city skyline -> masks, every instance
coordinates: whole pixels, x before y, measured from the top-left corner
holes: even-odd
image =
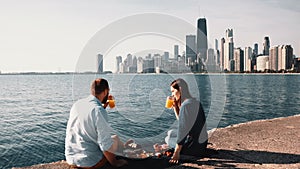
[[[253,44],[254,48],[253,49],[249,46],[244,47],[245,51],[240,47],[234,46],[233,29],[226,29],[225,34],[226,40],[222,36],[220,45],[221,47],[221,53],[218,48],[219,44],[217,39],[215,39],[215,48],[207,48],[206,31],[206,18],[199,18],[197,21],[197,36],[192,34],[185,35],[185,50],[182,51],[182,56],[178,55],[179,50],[179,46],[175,43],[173,57],[170,59],[170,52],[165,50],[163,56],[159,52],[153,53],[153,50],[149,50],[148,53],[144,53],[144,59],[142,55],[138,55],[134,54],[134,58],[135,62],[132,62],[132,53],[127,54],[127,58],[122,63],[122,56],[117,56],[116,59],[115,70],[105,72],[126,73],[162,73],[166,72],[173,73],[183,73],[192,72],[196,73],[207,72],[252,72],[252,73],[259,72],[283,72],[288,71],[299,72],[300,68],[300,57],[296,59],[294,53],[292,45],[274,45],[277,46],[282,46],[279,51],[277,48],[277,54],[269,55],[273,51],[270,51],[270,38],[267,36],[264,37],[262,53],[258,53],[258,43]],[[280,68],[275,68],[274,64],[280,65]],[[288,52],[284,50],[282,50],[287,48]],[[261,56],[265,58],[261,60]]]
[[[300,3],[296,0],[284,1],[260,1],[242,2],[235,0],[230,3],[218,0],[207,2],[200,0],[182,1],[176,0],[171,2],[163,1],[152,2],[131,0],[122,2],[93,1],[93,2],[76,1],[72,3],[72,8],[67,1],[43,1],[43,3],[35,0],[24,2],[15,0],[11,1],[0,0],[0,11],[1,15],[0,40],[0,72],[25,72],[36,71],[45,72],[74,71],[79,56],[86,44],[93,35],[107,25],[121,18],[135,14],[148,12],[163,13],[185,20],[196,27],[197,19],[203,17],[207,18],[207,24],[208,44],[209,48],[213,48],[214,39],[220,40],[224,35],[224,30],[231,28],[234,30],[234,46],[243,48],[248,46],[253,47],[254,42],[259,44],[259,54],[263,48],[263,38],[267,36],[270,38],[270,47],[283,44],[292,45],[295,55],[300,56],[300,34],[296,31],[300,30],[298,19],[300,15],[299,7]],[[114,54],[107,59],[104,55],[104,70],[114,70],[115,66],[114,60],[116,56],[124,56],[132,51],[128,50],[121,50]],[[170,45],[163,48],[173,54],[174,48]],[[180,55],[183,48],[179,43]],[[196,34],[194,31],[190,34]],[[105,63],[106,59],[109,63]]]

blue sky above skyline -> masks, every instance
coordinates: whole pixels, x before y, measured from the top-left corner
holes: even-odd
[[[19,0],[0,0],[0,71],[5,72],[38,71],[74,71],[79,56],[85,46],[92,37],[99,31],[106,26],[126,16],[142,13],[146,13],[150,12],[168,14],[182,19],[195,26],[198,18],[205,16],[207,20],[209,44],[213,47],[214,39],[220,39],[225,36],[225,30],[231,27],[234,31],[234,38],[235,46],[243,48],[247,46],[253,47],[253,43],[258,43],[260,52],[262,49],[262,44],[264,36],[270,36],[271,46],[286,44],[291,44],[294,49],[294,53],[298,56],[300,55],[300,25],[298,19],[300,16],[300,2],[296,0],[288,0],[284,1],[274,0],[263,1],[263,0],[246,1],[232,0],[234,1],[213,0],[208,2],[201,0],[159,0],[150,1],[144,0],[130,0],[118,1],[114,0],[110,1],[96,0],[87,1],[79,0],[46,0],[42,1],[34,0],[23,1]],[[114,70],[114,63],[109,62],[104,65],[105,70]],[[115,51],[116,55],[120,55],[124,57],[132,51],[121,50],[123,51]],[[170,52],[173,52],[172,45],[163,47]],[[180,54],[183,50],[181,46]]]

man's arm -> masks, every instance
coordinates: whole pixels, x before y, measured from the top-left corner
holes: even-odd
[[[97,141],[99,145],[101,150],[102,150],[104,155],[110,164],[115,167],[119,167],[124,165],[127,164],[127,161],[120,159],[121,160],[117,160],[115,154],[114,154],[118,149],[118,143],[117,139],[113,139],[111,136],[111,132],[112,130],[100,111],[97,115],[95,125],[97,126],[97,130],[98,136]],[[105,113],[107,112],[103,109],[102,108],[103,113]]]

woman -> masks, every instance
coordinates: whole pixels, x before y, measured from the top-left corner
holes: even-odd
[[[204,111],[200,102],[191,96],[188,87],[187,83],[182,79],[177,79],[172,82],[170,86],[172,95],[175,99],[173,104],[173,108],[176,117],[179,122],[177,138],[174,153],[169,163],[178,163],[179,157],[180,159],[180,154],[195,156],[199,156],[203,155],[206,149],[208,136],[206,131],[205,116]]]

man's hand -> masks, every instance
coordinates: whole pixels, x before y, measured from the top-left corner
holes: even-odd
[[[105,110],[108,105],[110,103],[107,101],[104,105],[103,103],[103,107]]]
[[[108,151],[104,151],[104,153],[103,151],[104,155],[107,159],[110,164],[114,167],[120,167],[124,165],[128,164],[128,162],[126,160],[122,159],[117,160],[115,156],[116,155]]]

